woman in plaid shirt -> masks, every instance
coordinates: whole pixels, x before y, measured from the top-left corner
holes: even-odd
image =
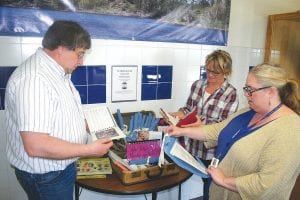
[[[198,80],[193,83],[191,87],[191,91],[186,103],[185,107],[179,109],[179,111],[171,114],[180,118],[182,118],[196,106],[198,107],[198,115],[200,118],[202,124],[209,124],[219,122],[227,118],[231,114],[238,110],[238,100],[236,90],[228,81],[227,77],[231,75],[232,71],[232,60],[230,55],[228,52],[221,50],[216,50],[206,57],[205,67],[207,76],[207,79],[203,80]],[[186,148],[193,156],[197,157],[207,166],[210,164],[211,160],[214,156],[215,148],[211,149],[206,149],[202,141],[187,138]],[[208,195],[210,182],[208,179],[203,179],[204,184],[203,193],[204,200],[208,199]],[[191,126],[199,125],[198,121],[197,123],[188,125]]]

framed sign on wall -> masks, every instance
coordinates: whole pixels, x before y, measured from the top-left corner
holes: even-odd
[[[137,99],[137,75],[138,67],[135,65],[118,65],[116,66],[112,66],[111,77],[112,82],[111,93],[112,102],[134,101],[138,100]]]

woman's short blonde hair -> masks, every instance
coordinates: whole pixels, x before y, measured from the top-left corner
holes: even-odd
[[[214,70],[223,74],[226,76],[230,76],[232,72],[232,59],[229,53],[223,50],[216,50],[211,53],[212,54],[207,55],[205,63],[206,65],[211,62],[213,62]]]

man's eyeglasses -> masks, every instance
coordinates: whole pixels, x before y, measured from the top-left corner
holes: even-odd
[[[244,88],[243,86],[243,91],[245,94],[246,92],[248,96],[252,96],[252,93],[265,89],[269,88],[272,86],[268,86],[259,88],[253,88],[249,86],[245,86]]]
[[[81,51],[77,52],[76,50],[73,51],[76,53],[77,57],[79,60],[83,59],[83,58],[85,55],[85,51]]]

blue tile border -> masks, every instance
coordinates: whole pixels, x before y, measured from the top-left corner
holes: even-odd
[[[4,110],[5,108],[5,94],[6,86],[10,76],[16,68],[16,66],[1,66],[0,69],[0,110]]]
[[[0,88],[1,88],[5,89],[6,87],[6,85],[10,76],[16,68],[16,66],[3,66],[5,67],[0,67]]]
[[[79,93],[81,98],[81,103],[84,104],[88,104],[87,88],[89,86],[84,85],[86,86],[76,86],[75,84],[75,86]]]
[[[4,100],[5,98],[5,89],[0,88],[0,110],[4,110],[5,106]]]
[[[172,83],[159,83],[157,89],[157,99],[171,99]]]
[[[158,82],[172,82],[172,71],[173,67],[171,66],[158,66]]]
[[[91,65],[89,66],[79,66],[73,73],[71,79],[79,93],[81,97],[82,104],[101,103],[106,103],[106,65]],[[12,73],[16,68],[16,66],[4,66],[0,68],[0,110],[4,110],[5,107],[4,102],[6,85],[9,78]]]
[[[73,72],[72,77],[72,81],[77,89],[81,97],[82,104],[106,103],[106,65],[89,65],[87,66],[80,66]],[[172,80],[173,66],[169,65],[142,65],[142,73],[141,96],[141,100],[150,100],[167,99],[171,99],[172,91]],[[9,77],[16,67],[10,66],[5,67],[0,67],[0,109],[3,110],[4,108],[4,104],[5,88]]]
[[[88,97],[88,104],[101,103],[105,103],[106,101],[106,85],[89,85],[88,88],[88,93],[87,91]]]
[[[104,65],[90,65],[86,66],[80,66],[73,72],[72,77],[72,81],[75,86],[79,92],[79,93],[81,97],[82,104],[104,103],[106,102],[106,66]]]
[[[142,65],[142,75],[141,96],[141,100],[150,100],[167,99],[171,99],[172,91],[173,68],[173,66],[169,65],[158,65],[160,66],[152,65]]]
[[[88,66],[87,69],[87,75],[88,85],[97,84],[106,84],[106,67],[104,65],[100,65],[98,66]]]
[[[155,100],[157,95],[157,84],[153,84],[154,83],[150,84],[142,84],[141,93],[141,100]]]
[[[157,66],[149,66],[146,65],[142,66],[142,83],[157,83],[158,79],[158,71]]]
[[[88,81],[87,83],[87,67],[85,66],[79,66],[72,74],[71,79],[75,86],[76,85],[87,85]]]

